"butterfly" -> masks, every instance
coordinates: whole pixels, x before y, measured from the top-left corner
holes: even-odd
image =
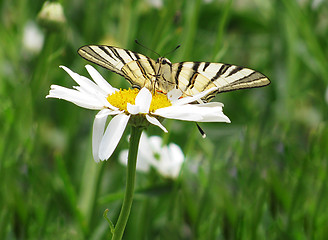
[[[205,62],[187,62],[171,63],[166,57],[159,57],[156,61],[139,53],[124,49],[112,46],[100,45],[87,45],[81,47],[78,51],[79,55],[87,60],[112,71],[122,76],[128,80],[133,88],[140,88],[145,87],[152,91],[161,92],[165,94],[174,89],[180,89],[184,96],[191,96],[204,91],[213,87],[217,87],[217,90],[208,94],[201,99],[204,102],[209,102],[217,93],[247,88],[262,87],[270,84],[270,80],[263,74],[253,70],[246,68],[229,64]]]

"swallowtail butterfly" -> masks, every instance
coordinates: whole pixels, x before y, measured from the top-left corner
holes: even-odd
[[[140,88],[145,87],[152,91],[156,91],[166,93],[174,88],[182,90],[183,96],[189,96],[217,86],[218,90],[202,98],[203,103],[211,100],[217,93],[247,88],[261,87],[270,84],[270,80],[263,74],[250,69],[229,64],[204,62],[186,62],[172,63],[166,58],[160,56],[156,61],[139,53],[117,47],[101,45],[87,45],[82,47],[78,50],[78,54],[87,60],[112,71],[122,76],[128,80],[133,87]]]

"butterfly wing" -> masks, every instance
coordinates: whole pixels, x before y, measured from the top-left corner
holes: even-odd
[[[152,82],[155,75],[155,66],[156,64],[154,60],[143,55],[132,51],[116,47],[111,46],[99,45],[87,45],[82,47],[78,50],[78,54],[82,57],[89,61],[101,66],[114,72],[122,76],[128,80],[133,87],[141,88],[145,86],[151,86],[151,82]]]
[[[261,87],[270,84],[270,80],[265,75],[250,69],[228,64],[204,62],[183,62],[174,64],[173,63],[172,74],[179,89],[186,95],[192,95],[214,87],[218,87],[218,90],[202,98],[202,100],[206,102],[210,101],[217,93],[247,88]]]

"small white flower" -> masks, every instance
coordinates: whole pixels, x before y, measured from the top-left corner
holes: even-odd
[[[155,8],[159,9],[163,8],[163,0],[147,0],[147,3],[151,6]]]
[[[321,5],[323,5],[321,4],[325,2],[322,0],[313,0],[311,6],[313,10],[317,10],[320,6]]]
[[[23,37],[23,46],[29,53],[38,54],[41,50],[43,46],[44,39],[44,35],[40,29],[38,27],[35,22],[31,21],[28,21],[24,28]]]
[[[178,176],[184,160],[184,155],[181,149],[178,145],[172,143],[163,146],[162,142],[162,138],[158,136],[153,136],[149,137],[143,132],[140,139],[138,154],[137,159],[138,159],[136,167],[138,171],[145,172],[149,172],[151,166],[161,174],[164,177],[176,179]],[[119,159],[122,164],[127,165],[128,150],[124,150],[119,154]]]
[[[79,85],[70,89],[56,85],[52,85],[49,94],[45,97],[62,99],[69,101],[81,107],[96,110],[100,110],[94,119],[92,146],[94,160],[97,162],[108,159],[115,149],[126,127],[128,122],[136,126],[145,127],[150,124],[160,127],[163,131],[167,132],[166,128],[162,125],[159,119],[168,118],[188,121],[203,122],[230,122],[229,118],[223,114],[222,110],[223,104],[214,102],[213,103],[191,104],[206,95],[218,89],[213,88],[190,97],[179,98],[183,93],[177,94],[178,89],[171,92],[166,95],[157,93],[151,94],[148,89],[142,88],[139,92],[137,89],[121,90],[114,88],[91,66],[87,64],[86,68],[93,80],[93,81],[72,71],[66,67],[61,66],[73,79]],[[109,115],[113,116],[105,131],[106,120]]]

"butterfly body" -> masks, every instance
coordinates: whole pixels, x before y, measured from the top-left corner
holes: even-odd
[[[161,57],[156,60],[156,71],[157,73],[155,81],[155,88],[164,93],[166,93],[171,90],[178,87],[174,79],[172,72],[172,64],[167,58]]]
[[[167,58],[161,57],[155,61],[152,59],[139,53],[117,47],[101,45],[87,45],[80,48],[77,52],[85,59],[110,70],[126,78],[131,83],[132,87],[139,88],[145,87],[152,91],[157,91],[165,94],[173,89],[180,89],[184,96],[190,96],[214,87],[219,89],[202,98],[205,103],[209,101],[219,92],[229,91],[246,88],[261,87],[270,84],[270,80],[265,75],[250,69],[228,64],[204,62],[189,62],[171,63]]]

